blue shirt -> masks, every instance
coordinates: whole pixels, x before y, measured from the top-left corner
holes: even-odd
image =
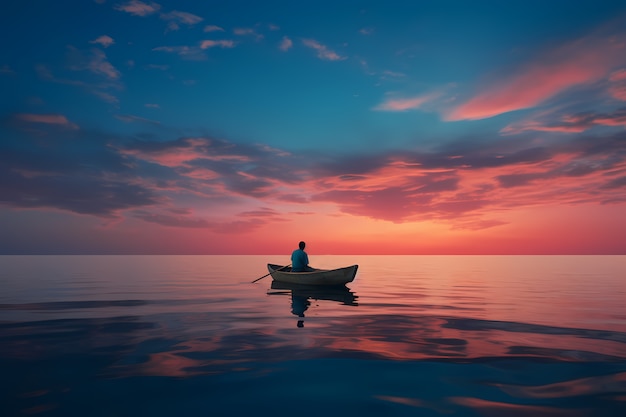
[[[304,250],[300,249],[297,249],[293,251],[291,258],[292,264],[292,272],[303,272],[307,270],[308,262],[309,264],[308,256]]]

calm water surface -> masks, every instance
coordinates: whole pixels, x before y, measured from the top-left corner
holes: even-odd
[[[3,416],[176,416],[291,415],[428,416],[626,416],[626,256],[310,256],[315,267],[332,268],[359,263],[357,278],[344,289],[309,290],[276,287],[268,277],[253,284],[249,282],[266,273],[266,262],[285,264],[288,256],[0,256],[0,399]]]

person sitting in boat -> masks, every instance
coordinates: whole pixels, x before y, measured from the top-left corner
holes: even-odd
[[[299,241],[299,249],[294,250],[291,256],[292,266],[291,272],[307,272],[315,270],[309,266],[308,254],[304,251],[306,245],[304,241]]]

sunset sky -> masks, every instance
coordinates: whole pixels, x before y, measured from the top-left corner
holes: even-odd
[[[13,1],[1,5],[0,104],[0,253],[289,254],[302,239],[311,254],[626,254],[626,2],[620,1],[141,1],[135,0]]]

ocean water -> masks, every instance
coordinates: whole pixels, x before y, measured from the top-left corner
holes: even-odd
[[[286,264],[288,256],[0,256],[0,400],[2,416],[330,416],[626,416],[626,256],[321,256],[309,255],[315,267],[330,268],[360,264],[356,279],[345,288],[312,290],[276,287],[269,276],[255,283],[250,282],[267,273],[266,263]]]

